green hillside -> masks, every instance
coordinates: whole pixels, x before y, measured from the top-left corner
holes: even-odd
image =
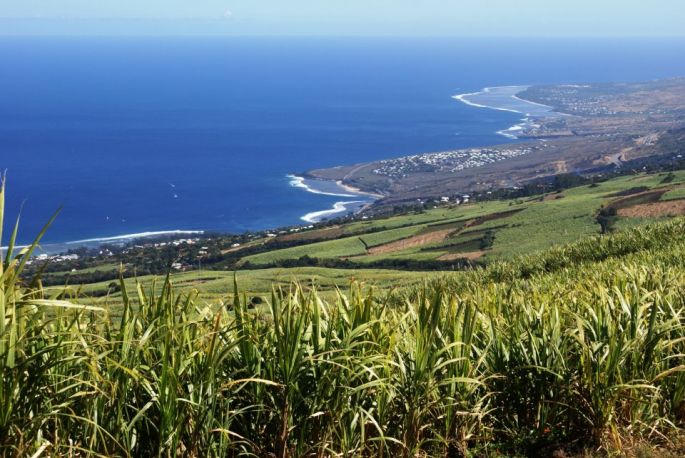
[[[119,309],[81,305],[85,299],[72,289],[46,288],[20,280],[30,249],[5,258],[0,278],[0,431],[0,453],[4,456],[421,456],[602,456],[620,451],[631,456],[682,456],[685,397],[685,219],[680,218],[581,239],[523,256],[503,251],[487,267],[442,274],[372,270],[357,274],[381,287],[373,290],[354,282],[337,295],[324,298],[314,289],[284,282],[258,305],[246,294],[225,294],[230,274],[185,273],[157,282],[122,282]],[[592,188],[575,191],[564,198],[516,205],[547,207],[550,216],[580,213],[578,202],[561,211],[563,199],[606,201]],[[310,275],[326,289],[350,280],[346,270],[315,269],[294,269],[300,279]],[[274,277],[286,282],[282,271],[254,270],[237,278],[257,291]],[[189,290],[196,285],[223,296],[225,301],[207,301]],[[602,195],[631,187],[632,181],[614,181]],[[586,223],[580,217],[577,228],[548,224],[580,235]],[[481,211],[479,204],[475,210],[450,209],[449,220],[460,212]],[[499,213],[508,204],[482,204]],[[551,240],[549,235],[538,235],[537,248]],[[658,177],[636,177],[638,181],[658,183]],[[628,219],[621,226],[634,226],[640,221]],[[415,229],[432,231],[424,221]],[[488,220],[491,229],[502,222]],[[521,218],[523,211],[507,217]]]
[[[599,208],[619,199],[617,194],[632,189],[659,189],[665,186],[665,199],[678,199],[685,181],[685,172],[678,172],[668,185],[663,185],[664,175],[642,175],[622,177],[600,183],[596,186],[582,186],[565,190],[560,193],[518,200],[482,202],[426,211],[419,219],[414,215],[351,225],[347,233],[375,227],[400,227],[370,234],[352,235],[333,240],[246,256],[244,260],[258,265],[286,259],[295,259],[307,255],[323,258],[353,257],[360,262],[389,258],[410,258],[437,259],[449,254],[470,253],[471,245],[459,246],[474,238],[474,227],[481,231],[493,230],[495,234],[494,244],[482,254],[485,259],[499,259],[543,249],[555,244],[571,242],[585,236],[597,233],[599,227],[594,219]],[[437,233],[435,239],[404,249],[391,246],[381,256],[370,254],[360,239],[364,240],[370,248],[374,248],[423,234],[443,231],[450,222],[454,222],[454,230],[442,237]],[[621,219],[619,226],[625,228],[645,222],[645,217],[627,217]],[[476,220],[485,216],[483,222]]]
[[[502,200],[486,200],[460,205],[444,205],[390,217],[347,222],[255,239],[239,247],[226,250],[212,262],[200,258],[186,271],[172,274],[172,281],[183,291],[199,290],[201,300],[213,301],[225,300],[232,287],[233,272],[237,271],[241,289],[251,296],[269,295],[273,285],[297,281],[305,285],[316,285],[324,297],[333,297],[336,287],[347,287],[352,279],[385,290],[422,282],[424,278],[477,265],[485,265],[582,239],[600,233],[599,214],[613,208],[615,215],[607,217],[613,230],[621,230],[662,220],[685,213],[685,171],[671,173],[630,175],[525,198]],[[111,284],[118,280],[120,264],[110,261],[74,273],[68,265],[65,271],[53,270],[44,274],[44,280],[59,279],[49,284],[68,283],[75,286],[85,282],[71,280],[71,276],[91,272],[110,272],[106,278],[85,285],[82,291],[98,298],[92,301],[100,305],[119,306],[121,295]],[[121,259],[124,269],[134,274],[136,267],[130,256]],[[155,276],[138,276],[139,280],[146,286]],[[144,259],[151,254],[148,250],[135,256]],[[127,285],[132,285],[135,278],[127,278]]]

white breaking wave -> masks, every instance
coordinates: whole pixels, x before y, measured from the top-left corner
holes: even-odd
[[[523,124],[518,124],[504,130],[497,131],[497,134],[513,139],[518,139],[517,133],[523,130],[524,126]]]
[[[154,231],[137,233],[127,234],[116,236],[86,239],[74,241],[66,242],[66,245],[101,242],[107,242],[127,240],[142,238],[154,237],[170,235],[200,235],[205,233],[205,231],[193,230],[171,230],[169,231]]]
[[[132,240],[143,238],[155,237],[171,235],[202,235],[206,231],[196,230],[172,230],[168,231],[155,231],[126,234],[122,235],[87,239],[73,241],[48,243],[41,244],[37,247],[39,252],[49,252],[58,253],[64,251],[66,246],[73,245],[77,245],[112,242]],[[17,245],[14,250],[19,250],[24,248],[28,248],[29,245]],[[8,250],[8,246],[0,246],[0,252]]]
[[[30,246],[28,245],[16,245],[15,247],[14,245],[14,250],[21,250]],[[3,252],[5,251],[10,247],[6,246],[0,246],[0,252]],[[4,252],[3,255],[4,257]]]
[[[369,203],[366,201],[341,201],[334,204],[332,209],[313,212],[307,214],[301,217],[302,220],[311,223],[316,223],[332,215],[345,212],[347,211],[347,205],[366,203]]]
[[[287,178],[291,179],[290,184],[291,186],[301,188],[310,193],[324,195],[340,197],[357,197],[357,195],[353,194],[337,193],[322,191],[316,189],[309,186],[305,183],[305,178],[299,176],[293,175],[287,175]]]
[[[530,86],[501,86],[497,87],[486,87],[481,91],[456,95],[452,97],[470,106],[481,108],[486,108],[496,110],[524,114],[528,113],[512,108],[481,104],[468,100],[469,97],[492,92],[493,89],[501,89],[512,88],[518,91],[510,96],[511,98],[519,102],[548,109],[549,111],[553,111],[553,107],[543,104],[518,97],[518,93],[522,92]]]
[[[506,96],[520,103],[543,108],[544,110],[537,109],[536,116],[561,116],[561,114],[553,112],[553,107],[521,98],[516,95],[530,86],[502,86],[500,87],[485,87],[482,91],[470,93],[461,94],[453,96],[453,98],[467,105],[475,107],[510,112],[532,116],[531,114],[514,108],[489,105],[480,104],[470,100],[467,98],[489,93],[496,89],[506,89],[510,88],[517,91],[514,93]],[[511,139],[519,139],[518,135],[529,124],[529,119],[524,118],[521,123],[515,125],[509,128],[498,131],[496,133]]]
[[[526,114],[520,111],[508,108],[499,107],[480,104],[470,101],[465,97],[473,96],[484,93],[490,92],[491,88],[485,88],[483,91],[461,94],[453,96],[453,98],[467,105],[479,108],[484,108],[521,114]]]

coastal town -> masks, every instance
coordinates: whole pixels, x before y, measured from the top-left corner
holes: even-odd
[[[662,80],[637,83],[622,83],[583,85],[547,85],[531,86],[519,94],[523,98],[539,103],[551,106],[558,112],[586,118],[611,117],[637,117],[641,118],[666,115],[671,119],[682,110],[682,101],[685,94],[685,78],[670,78]],[[655,122],[655,118],[641,119],[647,122]]]
[[[471,168],[478,167],[511,158],[528,154],[545,148],[545,143],[529,144],[518,146],[471,148],[467,149],[434,153],[421,154],[393,159],[378,161],[378,167],[371,170],[374,174],[398,179],[407,177],[408,174],[424,172],[433,172],[452,173]]]
[[[585,174],[606,173],[621,167],[639,167],[671,161],[681,153],[684,128],[682,110],[685,99],[685,77],[637,83],[618,83],[543,85],[520,87],[489,88],[477,93],[454,96],[457,100],[476,107],[498,109],[522,113],[518,124],[497,133],[512,139],[513,143],[413,155],[404,157],[312,170],[305,173],[312,178],[341,182],[361,190],[382,195],[374,207],[402,205],[426,197],[448,196],[521,186],[531,181],[551,177],[561,173]]]

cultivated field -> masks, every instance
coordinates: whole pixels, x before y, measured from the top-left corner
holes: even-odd
[[[20,276],[33,247],[5,257],[0,276],[0,452],[4,456],[406,456],[557,456],[630,453],[636,456],[682,456],[682,427],[685,422],[685,219],[680,218],[600,236],[596,235],[524,256],[509,255],[482,268],[446,274],[414,274],[414,283],[405,281],[410,274],[383,270],[352,273],[369,276],[386,289],[400,282],[393,291],[371,290],[355,282],[338,294],[323,299],[311,285],[282,284],[257,303],[235,283],[230,293],[223,291],[228,274],[196,273],[173,276],[154,285],[149,280],[120,282],[120,309],[89,305],[71,288],[42,288],[39,278],[27,283]],[[257,289],[283,272],[265,270],[239,274],[238,281]],[[197,297],[192,288],[204,284],[226,299],[212,302]],[[351,270],[324,272],[348,283]],[[602,191],[615,192],[633,184],[627,180]],[[324,274],[323,269],[302,269],[300,276]],[[573,202],[573,194],[546,202]],[[329,276],[316,281],[333,287]]]

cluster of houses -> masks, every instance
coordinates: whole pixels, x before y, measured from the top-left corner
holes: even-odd
[[[440,196],[439,198],[427,199],[417,199],[417,203],[420,205],[432,205],[432,208],[437,208],[438,205],[459,205],[469,203],[472,197],[468,194],[457,194],[450,196]]]
[[[544,103],[556,106],[562,106],[565,111],[578,115],[591,116],[605,116],[619,114],[615,111],[610,109],[607,105],[615,96],[599,94],[590,96],[586,93],[582,94],[580,89],[589,87],[588,86],[582,86],[564,85],[562,86],[545,88],[545,94],[538,97]]]
[[[79,259],[79,255],[75,254],[62,254],[56,255],[40,254],[29,260],[26,263],[26,265],[30,265],[35,262],[43,263],[47,261],[54,262],[61,262],[74,261]]]
[[[533,145],[518,146],[474,148],[436,153],[430,153],[415,155],[394,159],[379,161],[379,166],[373,170],[374,174],[397,179],[404,178],[409,174],[427,172],[438,172],[449,173],[480,166],[531,153],[539,146]]]
[[[168,246],[172,246],[176,247],[182,245],[193,245],[199,242],[200,240],[198,237],[193,239],[181,239],[175,240],[168,242],[161,242],[152,244],[155,248]],[[135,248],[144,248],[144,245],[136,245]]]
[[[443,203],[447,203],[464,204],[469,202],[471,198],[470,195],[466,194],[461,194],[463,195],[448,196],[444,196],[440,197],[440,202]]]

